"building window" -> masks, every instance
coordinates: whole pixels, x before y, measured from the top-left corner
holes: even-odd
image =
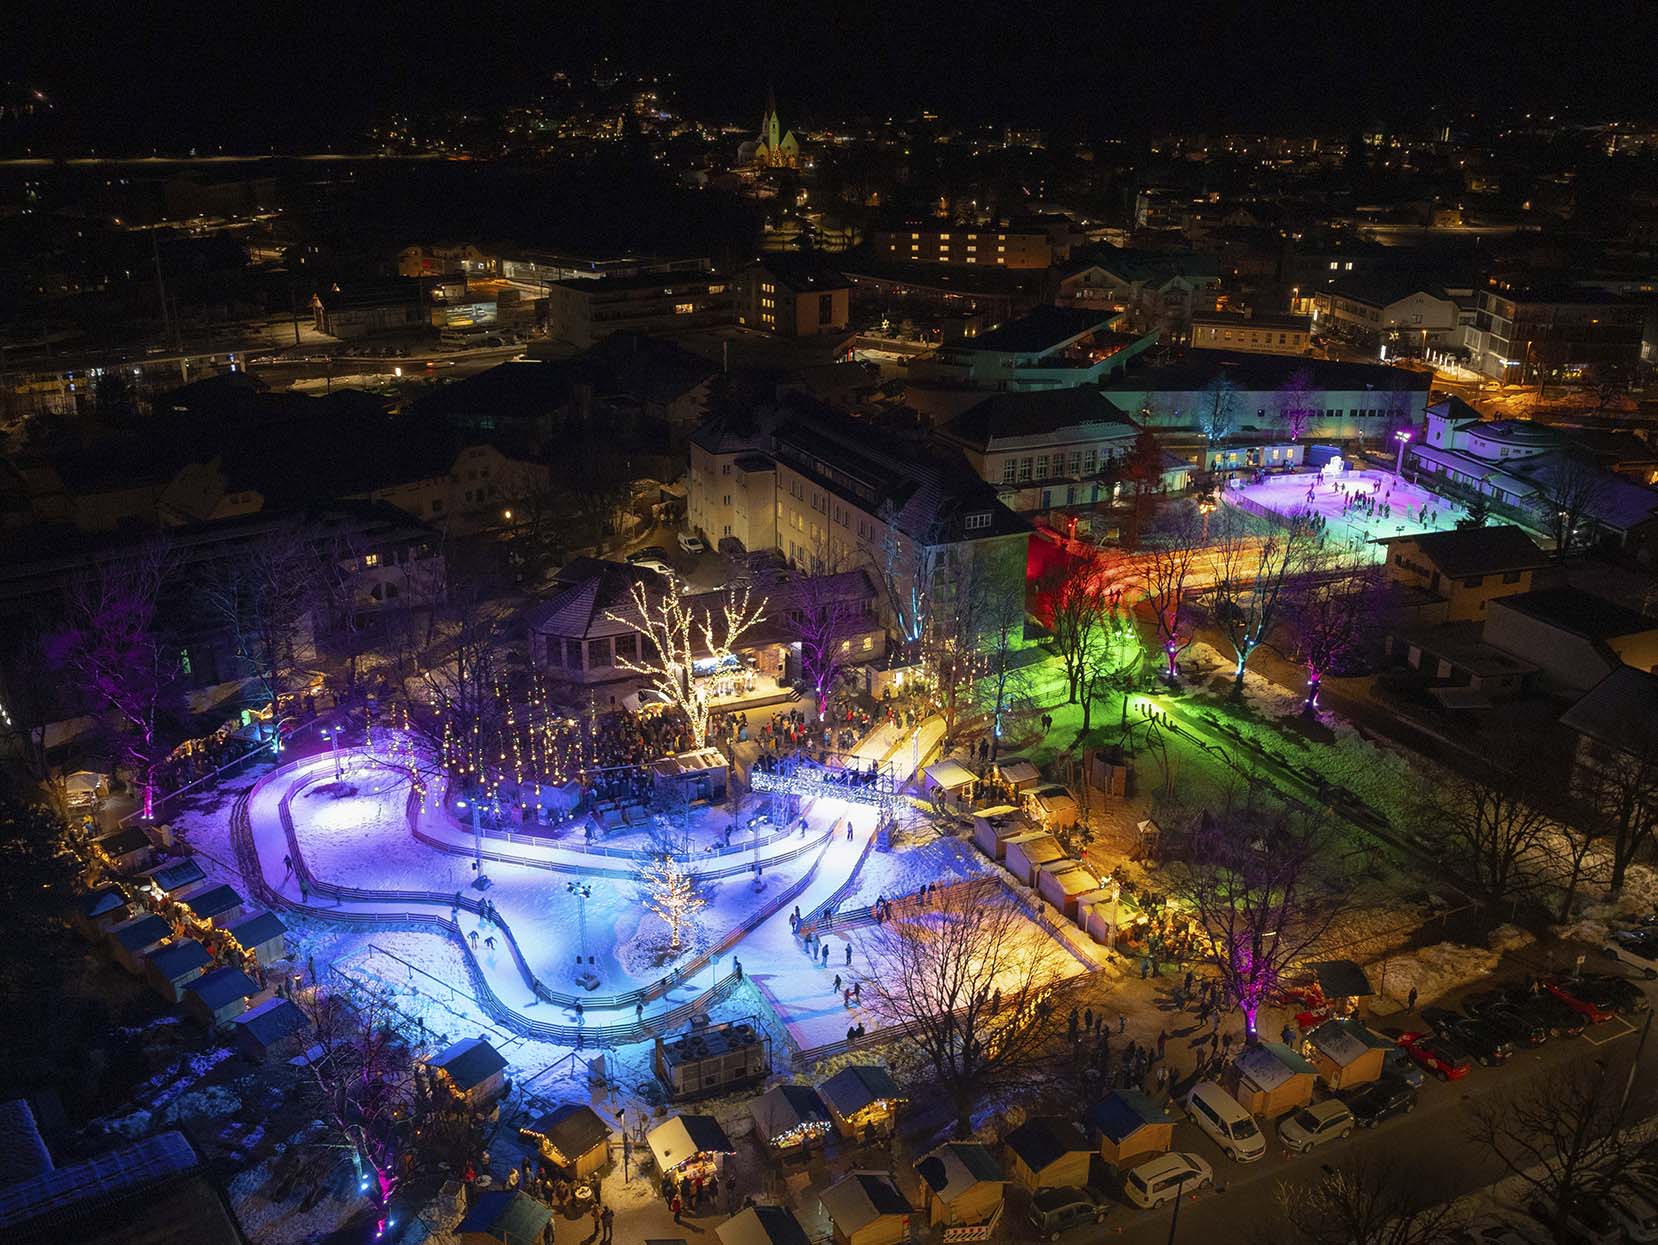
[[[1015,483],[1018,460],[1010,457],[1003,461],[1002,468],[1002,483],[1007,484]]]
[[[1020,459],[1018,480],[1021,482],[1028,482],[1031,478],[1032,458],[1027,456]]]
[[[1069,465],[1068,474],[1074,477],[1079,475],[1081,471],[1082,455],[1081,451],[1071,451],[1069,457]]]
[[[988,511],[966,515],[964,522],[964,530],[979,530],[990,527],[992,516]]]
[[[379,566],[381,561],[380,555],[376,553],[372,553],[364,555],[364,564],[365,568],[373,568]]]
[[[1035,478],[1039,480],[1047,479],[1049,475],[1049,456],[1046,454],[1036,456],[1035,473]]]
[[[616,659],[636,660],[638,636],[634,633],[630,632],[614,637],[614,651]]]
[[[694,303],[676,303],[674,307],[674,311],[676,315],[689,315],[694,313],[696,308]]]
[[[1083,473],[1087,475],[1093,475],[1098,469],[1098,451],[1093,448],[1085,452],[1084,457]]]

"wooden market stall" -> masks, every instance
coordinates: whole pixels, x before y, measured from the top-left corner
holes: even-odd
[[[259,1064],[271,1058],[285,1058],[297,1053],[308,1045],[312,1030],[311,1022],[301,1009],[288,999],[273,997],[262,1002],[233,1018],[231,1029],[233,1043],[244,1057]]]
[[[810,1086],[781,1083],[750,1102],[750,1112],[759,1135],[774,1152],[785,1153],[809,1150],[817,1146],[831,1130],[832,1122],[828,1110],[818,1092]]]
[[[121,874],[132,874],[150,866],[154,856],[154,847],[148,835],[140,826],[130,826],[91,840],[92,852],[110,869]]]
[[[952,760],[943,760],[923,769],[923,791],[930,798],[946,806],[959,809],[971,801],[973,789],[978,780],[977,776],[960,763]]]
[[[1001,804],[978,810],[974,815],[974,843],[990,859],[1000,862],[1005,858],[1005,845],[1010,839],[1035,832],[1036,828],[1020,810],[1009,804]]]
[[[1024,792],[1037,786],[1041,780],[1040,772],[1037,766],[1027,759],[1015,758],[1000,762],[996,768],[1000,780],[1015,792]]]
[[[609,1146],[612,1130],[590,1105],[579,1103],[566,1103],[555,1107],[520,1129],[520,1136],[535,1146],[542,1158],[566,1179],[580,1181],[599,1172],[609,1162]]]
[[[147,886],[157,899],[174,899],[181,892],[205,880],[206,876],[200,865],[191,857],[169,861],[142,871],[135,880],[142,886]]]
[[[482,1191],[474,1195],[471,1205],[454,1230],[454,1236],[459,1245],[523,1245],[542,1241],[553,1211],[547,1204],[519,1190],[499,1189]]]
[[[658,792],[676,798],[719,803],[726,799],[728,785],[729,761],[718,749],[711,746],[654,761],[651,766],[654,786]]]
[[[977,1141],[949,1141],[931,1151],[914,1164],[914,1169],[922,1184],[926,1199],[928,1225],[971,1226],[986,1224],[995,1218],[1003,1204],[1008,1178],[991,1150]]]
[[[1081,1127],[1074,1121],[1062,1117],[1035,1116],[1009,1133],[1004,1139],[1012,1181],[1031,1193],[1053,1187],[1079,1187],[1086,1184],[1093,1149]]]
[[[1067,858],[1067,854],[1052,835],[1040,830],[1006,840],[1004,866],[1024,886],[1035,886],[1037,872],[1041,867]]]
[[[264,992],[261,987],[240,968],[224,967],[203,974],[184,989],[182,1002],[186,1012],[205,1028],[211,1031],[229,1024],[246,1011],[250,1001],[258,999]]]
[[[145,956],[145,976],[150,985],[169,1002],[176,1004],[180,1002],[184,988],[201,976],[212,965],[212,959],[205,947],[194,939],[185,938],[175,940],[154,949]]]
[[[1313,1064],[1289,1047],[1280,1043],[1260,1042],[1245,1048],[1227,1068],[1221,1082],[1249,1112],[1266,1118],[1275,1118],[1312,1100],[1318,1073]]]
[[[1389,1041],[1355,1020],[1334,1019],[1324,1023],[1305,1036],[1308,1057],[1327,1088],[1336,1091],[1375,1081],[1381,1076]]]
[[[231,925],[227,932],[232,943],[262,968],[267,968],[286,956],[286,926],[274,913],[266,911],[246,917]]]
[[[822,1192],[819,1199],[830,1221],[835,1245],[896,1245],[909,1237],[912,1207],[889,1173],[874,1171],[854,1171]]]
[[[716,1227],[715,1231],[721,1245],[810,1245],[810,1238],[792,1211],[784,1207],[767,1205],[753,1205],[745,1208]]]
[[[821,1098],[827,1107],[839,1133],[846,1138],[864,1140],[891,1135],[895,1132],[898,1110],[909,1101],[886,1068],[878,1065],[851,1065],[818,1086]]]
[[[1114,945],[1122,915],[1121,890],[1119,885],[1112,883],[1076,897],[1075,919],[1078,926],[1096,942],[1109,947]]]
[[[485,1038],[481,1037],[458,1040],[425,1063],[435,1089],[441,1086],[473,1108],[484,1106],[505,1091],[507,1062]]]
[[[132,975],[143,976],[146,968],[144,956],[171,936],[172,930],[168,922],[153,913],[143,913],[111,926],[107,934],[107,945],[113,959]]]
[[[726,1157],[734,1153],[734,1146],[714,1116],[680,1115],[671,1117],[647,1134],[647,1142],[660,1176],[677,1181],[708,1177],[723,1173]]]
[[[1088,1127],[1099,1136],[1099,1153],[1107,1162],[1120,1167],[1130,1165],[1132,1160],[1146,1154],[1164,1153],[1172,1147],[1176,1119],[1147,1094],[1131,1089],[1119,1089],[1112,1092],[1085,1113],[1084,1120]]]
[[[127,897],[117,886],[105,886],[78,897],[71,919],[83,936],[93,943],[101,941],[111,928],[128,918],[131,912]]]
[[[1080,805],[1068,788],[1060,784],[1046,784],[1025,793],[1026,805],[1034,819],[1045,829],[1051,831],[1066,831],[1076,826],[1081,816]]]
[[[246,912],[244,900],[231,886],[208,882],[177,895],[175,899],[187,912],[191,922],[203,930],[214,927],[223,928],[240,919]]]
[[[1079,861],[1065,860],[1043,867],[1040,872],[1037,887],[1039,894],[1065,916],[1074,919],[1081,896],[1098,889],[1098,881],[1093,872]]]

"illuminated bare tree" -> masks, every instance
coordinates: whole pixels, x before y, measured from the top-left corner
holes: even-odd
[[[977,685],[979,702],[990,718],[989,759],[994,764],[1010,717],[1031,702],[1031,683],[1029,668],[1022,659],[1026,616],[1023,593],[989,593],[979,616],[984,673]]]
[[[1098,624],[1106,604],[1107,584],[1101,565],[1092,558],[1067,561],[1044,575],[1037,587],[1036,603],[1039,616],[1051,635],[1053,648],[1064,669],[1067,687],[1067,703],[1078,703],[1085,672],[1089,667],[1101,638]]]
[[[1303,552],[1315,543],[1306,515],[1290,514],[1287,527],[1275,530],[1262,538],[1251,535],[1243,514],[1227,509],[1219,526],[1216,559],[1216,580],[1210,595],[1216,626],[1226,637],[1235,654],[1234,695],[1241,695],[1248,661],[1279,621],[1280,610],[1290,603],[1290,596],[1296,581],[1294,572],[1303,560]]]
[[[1291,967],[1304,961],[1324,939],[1337,918],[1352,905],[1352,890],[1343,879],[1323,879],[1318,870],[1328,851],[1327,837],[1315,822],[1295,815],[1229,807],[1218,813],[1203,813],[1189,832],[1187,857],[1173,888],[1197,913],[1199,947],[1218,972],[1221,984],[1243,1014],[1248,1034],[1255,1034],[1259,1010]]]
[[[1224,441],[1236,426],[1238,414],[1238,386],[1223,372],[1205,385],[1199,400],[1199,426],[1209,444],[1213,445]]]
[[[1191,643],[1196,621],[1187,584],[1192,572],[1197,550],[1202,544],[1201,519],[1196,507],[1182,502],[1173,512],[1164,537],[1136,560],[1139,594],[1154,616],[1158,639],[1166,664],[1165,677],[1170,684],[1177,682],[1177,656]]]
[[[67,626],[49,637],[47,655],[52,667],[71,673],[79,690],[98,713],[114,717],[121,754],[136,776],[141,795],[143,817],[153,817],[158,774],[173,745],[162,736],[167,719],[183,708],[181,649],[164,635],[157,619],[158,604],[172,564],[167,547],[154,543],[126,557],[101,562],[74,581],[67,596]]]
[[[1312,419],[1319,414],[1323,406],[1322,398],[1314,392],[1312,375],[1307,368],[1300,368],[1291,374],[1281,391],[1281,413],[1285,432],[1290,439],[1298,441],[1305,435]]]
[[[1555,557],[1564,557],[1579,545],[1592,543],[1594,531],[1593,513],[1607,497],[1612,485],[1607,473],[1585,455],[1567,452],[1556,456],[1553,461],[1539,470],[1534,477],[1541,487],[1537,502],[1544,524],[1555,536]],[[1586,526],[1589,530],[1586,535],[1578,530]]]
[[[1463,889],[1489,903],[1500,904],[1539,890],[1550,865],[1556,822],[1546,810],[1552,799],[1539,781],[1516,766],[1490,761],[1470,767],[1431,787],[1416,821],[1420,843],[1454,873]]]
[[[617,667],[649,679],[652,687],[678,708],[687,721],[694,749],[706,746],[710,719],[712,690],[710,681],[696,674],[695,665],[700,656],[718,659],[729,655],[741,637],[765,619],[763,606],[751,603],[748,588],[727,588],[713,605],[682,596],[678,582],[670,579],[648,591],[643,581],[634,582],[630,595],[631,609],[623,613],[607,611],[607,618],[636,632],[642,638],[638,658],[616,657]]]
[[[797,576],[789,585],[785,595],[788,624],[800,646],[802,672],[813,693],[820,718],[824,713],[847,659],[851,639],[866,626],[864,584],[853,582],[863,576],[834,574],[821,566],[817,574]]]
[[[670,950],[677,953],[681,949],[683,932],[698,912],[707,906],[700,879],[671,852],[665,852],[644,862],[640,867],[641,897],[646,907],[666,923],[670,934]]]
[[[969,1133],[971,1113],[992,1086],[999,1092],[1038,1077],[1045,1049],[1059,1030],[1064,964],[1056,943],[1029,923],[1009,894],[996,882],[938,888],[924,911],[913,918],[895,916],[878,925],[865,944],[868,969],[861,982],[877,1009],[930,1067],[938,1088],[954,1106],[959,1132]]]
[[[309,646],[309,634],[315,609],[324,601],[324,559],[308,533],[294,526],[281,526],[256,536],[213,565],[202,578],[197,598],[202,608],[223,627],[235,646],[236,655],[273,708],[293,686],[301,661]]]
[[[1377,564],[1364,552],[1306,547],[1298,573],[1300,581],[1284,616],[1295,642],[1296,653],[1308,675],[1303,711],[1309,718],[1316,712],[1322,679],[1327,672],[1359,647],[1380,603],[1381,578]]]

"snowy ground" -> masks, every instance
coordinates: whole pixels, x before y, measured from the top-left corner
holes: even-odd
[[[1368,542],[1383,537],[1450,529],[1467,512],[1457,504],[1390,472],[1350,471],[1331,477],[1308,473],[1268,476],[1261,482],[1227,489],[1223,496],[1237,494],[1282,516],[1313,511],[1325,518],[1330,539],[1372,548]],[[1372,514],[1360,509],[1345,510],[1348,499],[1355,496],[1378,503]],[[1385,516],[1380,512],[1384,501],[1390,512]]]

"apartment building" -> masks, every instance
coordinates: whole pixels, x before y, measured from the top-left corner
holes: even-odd
[[[1241,312],[1199,311],[1192,315],[1190,321],[1190,345],[1195,348],[1284,355],[1304,353],[1310,347],[1311,323],[1309,317]]]
[[[712,272],[689,271],[665,273],[646,273],[593,280],[561,280],[547,284],[549,337],[582,349],[615,332],[668,335],[733,323],[734,298],[728,278]]]
[[[771,255],[741,271],[735,279],[737,324],[784,337],[800,338],[847,332],[850,316],[850,284],[844,275],[820,257],[807,253],[780,253]]]
[[[967,226],[929,219],[910,221],[872,231],[872,247],[875,258],[898,262],[988,266],[1016,269],[1045,269],[1054,262],[1053,240],[1046,228],[1015,229],[1004,226]]]
[[[1471,368],[1505,383],[1533,384],[1589,378],[1602,368],[1621,376],[1633,376],[1639,365],[1645,326],[1654,313],[1652,301],[1592,288],[1519,288],[1506,286],[1480,291],[1475,323],[1465,333]]]

